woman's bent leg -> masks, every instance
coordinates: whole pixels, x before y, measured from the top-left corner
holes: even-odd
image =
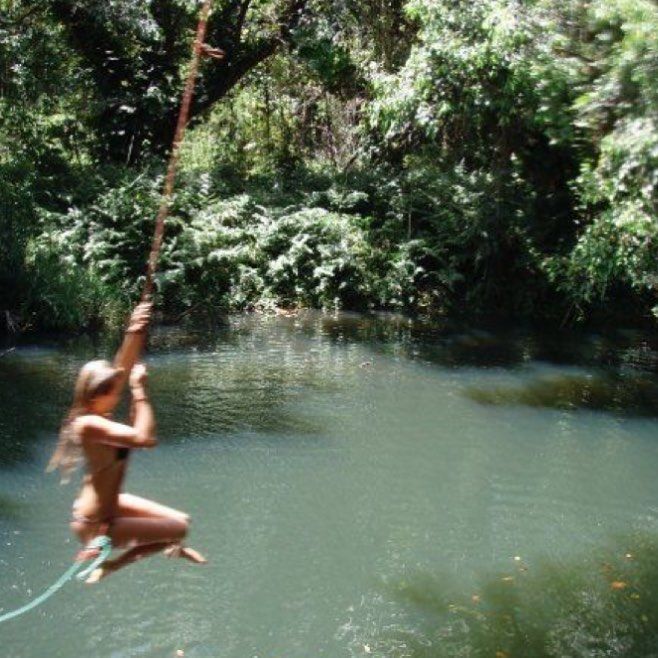
[[[164,518],[177,519],[189,523],[189,517],[186,513],[139,496],[127,493],[121,493],[118,498],[117,511],[117,516],[122,517],[157,518]]]
[[[127,493],[123,493],[119,495],[117,508],[118,516],[122,517],[146,519],[161,519],[175,520],[184,524],[187,530],[189,527],[189,515],[181,511],[161,504],[151,500]],[[206,561],[202,555],[193,549],[178,544],[175,551],[171,549],[167,554],[171,556],[183,557],[194,563],[205,563]]]
[[[93,572],[87,581],[89,584],[97,582],[102,578],[138,560],[164,550],[173,546],[179,546],[187,533],[187,523],[179,519],[157,518],[119,517],[112,520],[109,532],[114,547],[131,546],[124,553],[115,559],[106,561],[101,567]],[[192,559],[188,553],[191,549],[180,547],[180,556],[202,564],[205,560],[200,555],[198,560]]]
[[[89,584],[93,584],[110,574],[140,559],[162,551],[173,545],[169,542],[158,542],[160,543],[145,544],[134,547],[127,550],[117,558],[105,561],[102,566],[94,570],[86,581]]]
[[[138,560],[156,553],[170,549],[170,556],[184,558],[194,563],[201,564],[206,562],[205,558],[195,550],[181,545],[182,540],[186,537],[188,527],[186,522],[178,519],[162,518],[117,517],[112,522],[109,532],[114,547],[130,546],[124,553],[115,559],[106,561],[101,567],[93,572],[87,581],[91,584],[97,582],[104,577]]]
[[[171,544],[181,542],[187,534],[188,526],[186,522],[180,519],[166,518],[126,517],[118,516],[113,519],[109,531],[114,547],[159,543],[163,542]]]

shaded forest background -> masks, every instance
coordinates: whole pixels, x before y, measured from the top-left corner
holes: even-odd
[[[224,61],[206,60],[202,67],[158,281],[158,295],[168,318],[283,306],[397,309],[409,312],[564,323],[650,320],[658,311],[658,3],[649,0],[216,0],[207,42],[226,51]],[[2,329],[82,330],[117,323],[138,294],[199,5],[191,0],[0,0],[0,304]]]

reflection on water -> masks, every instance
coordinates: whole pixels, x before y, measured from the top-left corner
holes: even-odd
[[[556,658],[562,656],[655,656],[658,645],[658,540],[654,537],[629,537],[624,541],[616,541],[613,547],[574,559],[557,561],[545,559],[526,564],[519,555],[511,558],[509,569],[498,573],[479,575],[469,593],[450,576],[437,573],[415,573],[387,585],[383,594],[398,608],[397,618],[403,620],[394,631],[377,635],[368,647],[373,654],[399,658],[438,658],[459,656]]]
[[[30,459],[33,455],[33,448],[47,435],[53,436],[61,421],[66,405],[70,403],[75,372],[68,359],[55,352],[48,350],[24,349],[0,360],[0,468],[15,465]]]
[[[467,397],[482,404],[491,405],[521,405],[568,410],[587,409],[612,412],[632,416],[658,416],[658,384],[655,379],[635,374],[598,373],[585,376],[568,375],[545,377],[531,380],[521,386],[469,387],[464,392]]]
[[[301,413],[294,403],[304,391],[331,386],[311,363],[297,363],[293,368],[278,364],[219,358],[215,353],[182,361],[178,358],[166,359],[154,366],[153,392],[160,402],[158,417],[161,437],[199,437],[211,433],[227,433],[240,430],[274,434],[313,435],[323,431],[320,419]],[[179,405],[184,400],[187,412],[181,415]]]
[[[424,360],[444,366],[515,367],[534,361],[541,361],[555,364],[635,369],[658,373],[658,335],[636,331],[610,331],[604,334],[593,334],[580,331],[542,332],[504,329],[488,330],[461,327],[452,321],[428,322],[394,314],[319,314],[301,311],[291,322],[310,336],[322,335],[337,343],[355,342],[368,344],[389,354]]]
[[[23,509],[23,505],[17,500],[8,495],[0,495],[0,519],[10,521],[17,521],[21,516]]]

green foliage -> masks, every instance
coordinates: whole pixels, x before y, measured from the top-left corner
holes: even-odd
[[[206,311],[226,310],[231,304],[231,290],[235,289],[236,302],[245,306],[254,300],[250,295],[262,291],[262,285],[258,277],[250,286],[250,281],[258,275],[256,268],[255,234],[253,230],[261,221],[264,211],[245,194],[224,200],[212,199],[194,216],[167,253],[168,263],[162,277],[163,287],[167,299],[175,299],[184,309],[199,307]]]
[[[602,213],[580,236],[576,245],[568,257],[548,258],[544,264],[550,276],[578,306],[581,315],[583,311],[582,305],[595,302],[605,303],[610,292],[621,286],[636,288],[639,292],[656,290],[658,283],[656,268],[658,261],[658,229],[654,215],[648,215],[640,205],[630,203]]]
[[[274,304],[336,307],[361,304],[367,296],[369,246],[358,218],[321,208],[263,207],[246,193],[220,199],[212,193],[208,178],[182,187],[173,204],[167,228],[169,238],[162,255],[160,272],[156,282],[167,311],[173,316],[191,309],[212,314],[222,311]],[[159,178],[144,176],[105,191],[92,206],[58,215],[52,213],[44,222],[45,228],[28,249],[28,261],[35,286],[42,289],[54,316],[62,315],[59,308],[68,294],[78,308],[69,318],[71,325],[87,325],[92,318],[105,316],[104,304],[119,308],[138,293],[158,201]]]
[[[357,306],[365,297],[365,285],[367,278],[367,264],[368,246],[363,232],[352,217],[319,208],[303,209],[284,214],[264,226],[263,237],[263,254],[266,265],[264,278],[273,294],[285,303],[295,303],[298,299],[308,306]]]
[[[297,38],[297,55],[321,82],[324,88],[332,92],[339,92],[354,86],[357,74],[355,66],[346,47],[340,44],[334,43],[330,37],[319,37],[315,34],[304,37],[298,31]]]
[[[658,302],[658,8],[653,0],[476,0],[464,4],[447,0],[335,1],[270,0],[260,3],[226,0],[210,20],[208,41],[226,50],[227,60],[203,63],[162,258],[157,284],[166,313],[173,319],[190,310],[210,312],[277,304],[395,308],[412,311],[588,320],[622,311],[625,317],[643,319]],[[0,309],[22,314],[37,326],[86,327],[114,318],[138,293],[160,193],[164,152],[171,138],[197,5],[186,0],[161,3],[50,0],[37,4],[14,0],[0,16],[0,238]]]
[[[418,44],[414,46],[406,63],[398,73],[374,75],[376,99],[371,108],[371,121],[391,147],[412,146],[423,140],[440,146],[444,155],[450,152],[451,159],[478,158],[483,162],[512,150],[516,146],[514,137],[523,137],[531,127],[538,99],[526,58],[527,43],[532,35],[524,23],[524,13],[518,3],[495,0],[482,0],[464,5],[447,2],[430,2],[415,0],[407,4],[408,14],[421,25]]]
[[[583,64],[577,72],[572,71],[566,59],[554,61],[551,66],[574,83],[577,94],[571,103],[575,127],[590,144],[589,152],[581,159],[580,175],[571,182],[578,197],[582,229],[569,253],[546,259],[547,271],[552,279],[583,315],[596,301],[601,305],[621,290],[634,289],[641,298],[655,300],[658,287],[658,226],[655,219],[658,208],[658,124],[656,120],[658,68],[658,8],[651,2],[618,2],[594,2],[582,19],[588,34],[587,41],[562,36],[562,45]]]
[[[26,316],[41,328],[52,330],[80,330],[97,328],[103,324],[117,325],[123,322],[128,307],[126,298],[122,299],[117,290],[106,282],[96,267],[82,265],[75,257],[75,251],[81,251],[81,235],[76,227],[68,230],[46,232],[29,241],[26,251],[26,266],[29,283],[26,301],[22,309]]]
[[[493,204],[479,204],[458,194],[437,195],[439,212],[430,233],[435,241],[430,251],[438,256],[444,247],[470,290],[463,299],[470,305],[477,300],[479,275],[485,263],[486,288],[507,286],[520,276],[533,286],[527,291],[516,285],[515,296],[526,310],[540,304],[548,286],[580,310],[581,316],[615,298],[639,295],[645,305],[648,291],[656,292],[656,183],[658,179],[656,129],[658,62],[658,8],[651,2],[542,2],[529,4],[483,0],[463,5],[413,0],[406,5],[410,16],[420,25],[419,39],[400,72],[373,75],[375,98],[368,117],[381,153],[393,162],[402,160],[412,177],[430,162],[438,169],[437,181],[461,171],[480,179],[472,200],[480,190]],[[451,230],[451,217],[470,217],[463,225],[475,229],[471,237]],[[459,199],[459,207],[449,211],[451,198]],[[470,256],[475,266],[463,272]],[[422,183],[421,196],[430,188]]]

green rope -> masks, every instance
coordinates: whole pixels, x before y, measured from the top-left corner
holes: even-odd
[[[88,544],[85,550],[100,550],[99,555],[92,560],[90,564],[85,567],[86,560],[80,562],[76,562],[51,586],[39,596],[29,603],[18,609],[0,616],[0,623],[4,622],[19,616],[35,608],[52,596],[77,574],[78,579],[83,580],[87,578],[89,574],[108,558],[112,550],[112,545],[110,537],[104,535],[96,538]],[[78,571],[85,566],[83,571]]]

